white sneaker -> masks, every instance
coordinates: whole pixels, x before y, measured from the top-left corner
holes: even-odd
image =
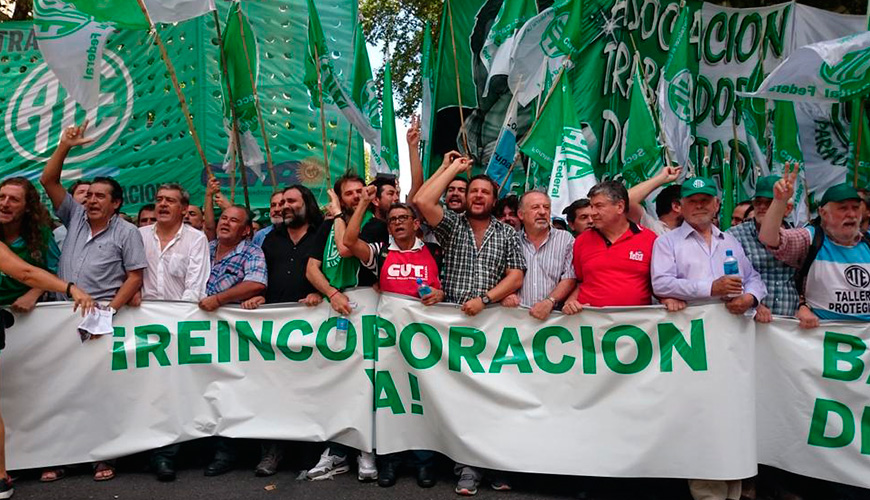
[[[378,473],[374,454],[370,452],[360,452],[358,459],[358,477],[359,481],[366,482],[374,481],[378,479]]]
[[[348,472],[349,468],[346,457],[337,455],[330,454],[330,448],[326,448],[315,467],[307,471],[307,477],[311,480],[320,480],[329,479],[336,475]]]

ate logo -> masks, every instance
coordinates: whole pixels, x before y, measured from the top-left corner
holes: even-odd
[[[105,50],[101,74],[101,92],[97,106],[86,112],[74,102],[44,62],[32,69],[13,93],[4,117],[4,130],[9,143],[21,157],[34,161],[47,161],[60,138],[60,134],[68,127],[82,122],[86,118],[91,122],[86,136],[94,139],[93,143],[81,148],[76,148],[65,162],[78,163],[94,158],[112,146],[118,139],[132,115],[134,100],[134,84],[128,69],[121,58],[109,50]]]
[[[862,266],[852,265],[845,269],[844,275],[848,283],[852,286],[858,288],[867,288],[870,284],[870,272]]]
[[[684,69],[675,76],[668,87],[667,94],[667,98],[668,104],[674,114],[683,122],[690,123],[693,118],[692,102],[694,91],[694,80],[691,73],[688,70]]]
[[[629,254],[629,259],[633,261],[642,262],[643,262],[644,258],[644,252],[642,251],[631,251]]]

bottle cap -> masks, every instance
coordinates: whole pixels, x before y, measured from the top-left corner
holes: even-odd
[[[727,249],[726,252],[726,256],[733,256],[733,251],[729,249]]]
[[[416,282],[418,285],[422,285],[423,283],[421,278],[417,278],[416,281]]]

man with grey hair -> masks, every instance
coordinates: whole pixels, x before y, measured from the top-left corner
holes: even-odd
[[[519,201],[517,213],[523,226],[517,235],[525,259],[527,268],[521,288],[517,294],[513,294],[502,301],[502,305],[509,307],[521,306],[530,308],[529,314],[536,319],[543,320],[568,297],[575,287],[576,281],[572,262],[573,258],[572,251],[574,239],[569,232],[551,227],[551,201],[548,195],[542,191],[532,190],[523,194]]]
[[[581,311],[584,304],[595,307],[616,306],[639,306],[652,304],[652,289],[650,279],[650,269],[655,233],[636,224],[628,219],[629,195],[624,185],[615,181],[606,181],[593,186],[588,195],[592,209],[593,229],[583,232],[575,241],[573,249],[573,264],[578,285],[566,302],[562,312],[569,314],[575,314]]]

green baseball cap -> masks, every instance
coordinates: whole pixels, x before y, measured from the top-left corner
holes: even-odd
[[[756,188],[754,198],[765,198],[774,199],[774,185],[782,178],[777,175],[768,175],[757,179],[756,184]]]
[[[822,206],[829,202],[837,202],[854,199],[855,200],[861,200],[861,197],[855,188],[849,182],[843,182],[845,183],[838,184],[831,187],[825,192],[819,205]]]
[[[715,182],[711,179],[704,177],[693,177],[685,180],[681,186],[681,197],[684,198],[697,194],[706,194],[714,196],[718,196],[718,190]]]

